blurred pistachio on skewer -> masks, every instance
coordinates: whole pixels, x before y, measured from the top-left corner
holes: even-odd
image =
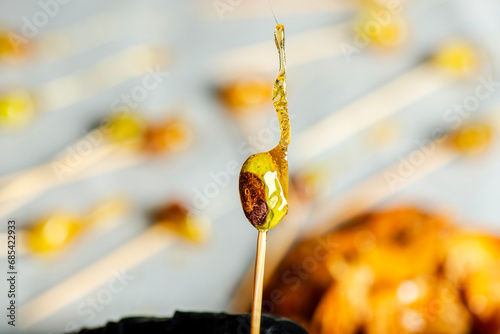
[[[127,210],[129,205],[126,200],[120,198],[103,202],[86,214],[82,216],[73,213],[61,211],[53,213],[36,222],[26,231],[27,249],[31,254],[40,255],[45,255],[59,253],[78,239],[83,233],[87,232],[98,224],[106,224],[123,215]]]
[[[146,136],[144,150],[149,153],[154,154],[160,154],[168,152],[177,152],[182,151],[189,147],[193,140],[194,136],[194,132],[190,124],[185,120],[179,117],[174,116],[169,119],[152,124],[149,125],[146,132]]]
[[[450,74],[459,77],[468,78],[472,75],[476,74],[479,70],[485,66],[485,61],[479,47],[466,40],[455,39],[455,40],[448,41],[438,48],[431,59],[431,63],[437,67]]]
[[[194,133],[190,123],[186,119],[176,116],[171,116],[162,120],[156,121],[148,121],[137,112],[131,110],[126,112],[113,114],[109,117],[107,117],[97,130],[102,132],[108,141],[117,145],[150,154],[155,154],[181,151],[189,147],[193,140]]]
[[[290,191],[295,193],[302,203],[307,203],[316,201],[322,198],[327,191],[326,187],[330,182],[331,174],[326,165],[313,165],[307,166],[293,173],[290,180],[291,184]]]
[[[248,138],[253,137],[255,133],[262,133],[264,128],[270,129],[268,113],[272,111],[271,105],[272,97],[272,93],[269,88],[273,81],[265,75],[256,72],[250,73],[242,74],[235,78],[228,79],[218,84],[217,93],[217,97],[221,104],[222,109],[227,113],[238,126],[240,131],[244,137]],[[251,151],[256,150],[254,146]]]
[[[104,201],[89,212],[82,216],[66,211],[57,211],[37,221],[27,229],[20,232],[20,254],[26,253],[39,256],[54,256],[62,253],[69,247],[76,243],[84,237],[103,232],[116,227],[123,220],[119,220],[129,209],[131,203],[121,198]],[[150,216],[151,223],[167,234],[173,232],[184,239],[197,243],[206,242],[211,236],[211,222],[205,216],[193,214],[187,207],[180,202],[171,202],[157,210]]]
[[[23,61],[27,56],[31,50],[30,46],[26,39],[7,29],[0,29],[0,61],[10,63],[17,63]]]
[[[72,214],[59,212],[60,213],[54,213],[43,219],[30,228],[28,233],[29,237],[29,249],[35,253],[45,253],[59,251],[64,247],[84,228],[83,223],[80,218]]]
[[[3,92],[0,96],[0,126],[2,127],[19,128],[31,122],[35,115],[36,103],[34,97],[29,92],[22,89],[11,89]]]
[[[393,13],[386,7],[382,5],[374,3],[364,5],[354,23],[353,32],[363,43],[369,44],[379,49],[392,50],[400,47],[404,45],[408,38],[408,25],[407,21],[403,15]]]
[[[106,118],[99,128],[104,133],[105,137],[109,142],[130,148],[137,149],[144,145],[146,131],[147,127],[146,120],[139,113],[131,111],[123,113],[116,113]]]
[[[451,148],[461,153],[466,154],[480,153],[486,150],[490,145],[496,129],[486,122],[471,122],[466,124],[454,131],[450,135],[450,140]]]
[[[114,115],[107,119],[101,127],[107,139],[114,143],[150,154],[157,154],[182,151],[188,147],[192,142],[194,134],[190,124],[185,119],[175,116],[156,122],[149,122],[142,117],[138,113],[130,111],[125,113]]]
[[[267,106],[271,106],[271,99],[270,80],[266,80],[263,76],[255,75],[243,75],[236,79],[222,85],[219,92],[220,97],[223,103],[228,107],[229,111],[239,114],[245,114]]]
[[[212,232],[210,220],[204,216],[194,214],[182,202],[174,201],[167,204],[160,208],[153,211],[151,218],[153,223],[186,239],[187,240],[197,243],[206,242],[210,237]]]
[[[22,198],[39,193],[56,186],[63,182],[69,182],[106,160],[112,163],[113,159],[117,160],[114,169],[130,167],[130,160],[124,159],[135,155],[135,164],[143,162],[153,155],[166,155],[187,149],[193,141],[193,131],[189,122],[178,117],[168,118],[158,123],[151,124],[136,112],[115,113],[104,120],[102,124],[90,132],[86,136],[70,147],[74,152],[78,152],[79,144],[84,143],[93,145],[92,150],[87,154],[80,164],[70,166],[67,161],[68,151],[66,150],[50,162],[19,172],[12,176],[6,176],[2,179],[6,182],[0,191],[0,202]],[[151,129],[155,129],[155,133],[151,135]],[[0,215],[5,213],[0,209]]]

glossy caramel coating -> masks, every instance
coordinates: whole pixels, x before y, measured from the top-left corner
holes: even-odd
[[[288,105],[286,97],[286,63],[284,44],[284,26],[277,24],[275,32],[275,40],[278,51],[280,63],[280,71],[273,87],[273,101],[280,123],[280,141],[275,148],[267,152],[258,153],[251,156],[245,161],[241,169],[239,181],[240,198],[245,215],[253,226],[260,230],[269,230],[278,224],[288,212],[288,196],[289,182],[287,154],[287,149],[290,142],[290,124],[288,114]]]

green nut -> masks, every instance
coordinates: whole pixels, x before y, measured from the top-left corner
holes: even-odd
[[[288,212],[288,166],[286,160],[276,159],[270,151],[253,155],[248,158],[243,165],[240,173],[239,186],[240,196],[244,213],[251,224],[259,230],[269,230],[278,224]]]

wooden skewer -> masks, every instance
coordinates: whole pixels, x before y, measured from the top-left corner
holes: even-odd
[[[256,256],[255,269],[254,280],[253,303],[251,317],[251,334],[259,334],[260,332],[261,317],[263,292],[264,278],[265,258],[266,254],[267,236],[267,231],[258,230],[258,234]]]
[[[280,225],[278,233],[272,233],[269,237],[270,241],[269,246],[265,249],[269,248],[270,256],[266,256],[266,269],[263,282],[265,286],[270,278],[273,274],[281,259],[285,256],[286,252],[292,245],[294,238],[290,238],[290,235],[298,235],[303,221],[308,217],[311,208],[310,203],[306,204],[297,197],[295,191],[290,191],[289,196],[290,201],[289,210],[289,214]],[[252,292],[251,288],[254,282],[254,272],[255,268],[249,267],[233,296],[228,306],[228,311],[237,313],[240,312],[246,312],[251,308]]]
[[[453,82],[454,78],[438,71],[431,65],[426,62],[415,67],[382,86],[329,115],[300,133],[297,140],[298,155],[301,161],[307,161],[336,145],[355,133],[375,124],[381,120],[396,113],[405,107],[435,92]],[[330,131],[333,127],[337,131]]]

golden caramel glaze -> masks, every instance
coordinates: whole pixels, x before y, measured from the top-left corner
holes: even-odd
[[[288,212],[288,197],[289,185],[287,153],[287,149],[290,142],[290,125],[288,113],[288,104],[286,98],[286,71],[284,41],[284,26],[277,24],[275,31],[275,40],[279,55],[280,71],[273,87],[273,101],[280,123],[280,140],[277,146],[269,152],[264,152],[252,155],[244,163],[240,173],[239,186],[242,205],[246,216],[255,227],[260,230],[269,230],[278,224]],[[260,181],[265,187],[256,192],[256,179]],[[262,189],[265,195],[264,202],[262,196]]]
[[[288,106],[286,90],[286,66],[285,45],[284,26],[278,24],[275,31],[275,41],[278,49],[280,65],[279,74],[273,86],[273,103],[280,122],[280,146],[284,149],[284,153],[286,157],[286,150],[290,142],[290,125],[288,111]]]
[[[290,124],[288,112],[288,106],[286,90],[286,66],[285,45],[284,26],[277,24],[275,32],[275,42],[278,50],[280,63],[279,74],[273,86],[273,102],[280,124],[280,139],[279,143],[274,149],[269,152],[277,168],[277,175],[283,191],[284,198],[288,203],[289,181],[289,174],[287,156],[287,150],[290,143]]]

